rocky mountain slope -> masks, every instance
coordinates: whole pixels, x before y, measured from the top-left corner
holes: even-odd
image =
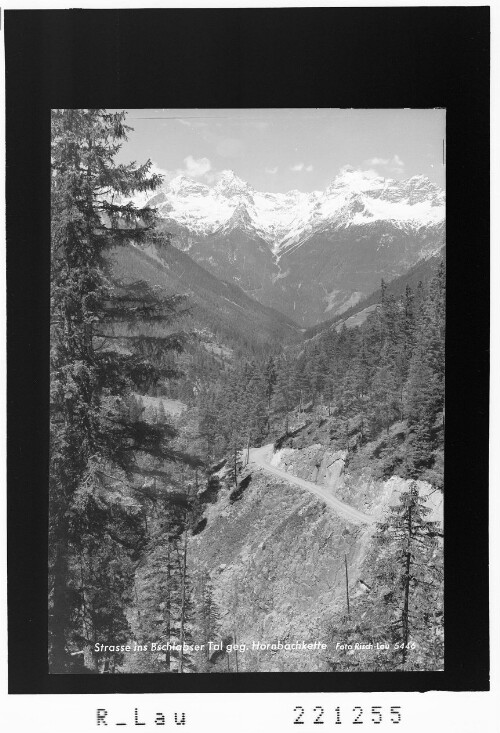
[[[377,288],[371,294],[340,314],[328,320],[307,329],[303,336],[306,341],[331,329],[340,331],[345,323],[347,328],[352,328],[362,324],[373,311],[379,308],[381,300],[381,289]],[[445,246],[441,254],[420,260],[404,274],[386,283],[388,293],[398,298],[403,297],[408,286],[415,292],[420,282],[426,285],[435,275],[441,261],[441,257],[445,255]]]
[[[239,671],[327,671],[332,642],[328,632],[330,623],[346,613],[346,562],[351,602],[367,591],[365,559],[369,553],[375,525],[351,520],[293,481],[298,476],[321,487],[377,520],[381,520],[390,505],[397,504],[400,493],[408,488],[409,481],[396,476],[385,479],[374,478],[370,469],[362,471],[350,468],[347,451],[337,450],[323,441],[301,448],[287,447],[268,456],[272,464],[290,475],[290,479],[270,474],[261,466],[251,462],[240,474],[240,488],[237,492],[220,470],[221,488],[215,501],[206,508],[204,529],[190,540],[189,554],[193,569],[208,571],[214,587],[217,604],[222,611],[221,622],[222,634],[235,638],[247,648],[238,657]],[[442,492],[433,492],[429,484],[418,480],[420,493],[429,497],[433,520],[442,521]],[[327,648],[256,649],[252,647],[253,641],[268,644],[325,643]],[[235,653],[229,663],[234,672]]]
[[[239,287],[233,283],[221,280],[195,262],[189,255],[170,245],[158,246],[150,244],[138,247],[131,245],[115,250],[110,254],[115,277],[125,281],[142,280],[170,294],[179,293],[187,296],[191,316],[186,326],[191,331],[195,328],[218,334],[226,341],[243,339],[250,345],[261,345],[286,343],[302,340],[302,330],[289,318],[276,310],[263,305],[250,297]]]
[[[382,178],[370,173],[345,168],[324,191],[276,193],[258,192],[230,171],[225,171],[216,185],[211,187],[182,176],[175,178],[146,202],[157,207],[163,220],[163,227],[174,235],[173,243],[217,276],[234,282],[262,303],[279,309],[303,325],[312,325],[347,309],[378,286],[381,278],[391,279],[400,275],[421,259],[437,254],[444,242],[445,199],[443,191],[425,177],[418,176],[402,181]]]

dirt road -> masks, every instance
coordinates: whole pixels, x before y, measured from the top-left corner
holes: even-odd
[[[339,500],[332,495],[331,490],[327,487],[317,485],[313,483],[294,476],[291,474],[272,465],[270,461],[273,451],[273,444],[250,449],[249,456],[249,462],[255,464],[267,472],[301,488],[308,491],[313,494],[340,515],[351,521],[366,524],[373,524],[376,519]]]

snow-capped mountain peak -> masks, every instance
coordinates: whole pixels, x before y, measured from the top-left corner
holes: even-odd
[[[235,195],[248,193],[252,190],[248,183],[245,182],[240,178],[231,170],[223,170],[218,181],[213,190],[218,194],[221,194],[227,197],[230,197]]]
[[[148,200],[164,220],[163,228],[174,235],[171,243],[218,278],[236,284],[252,297],[285,313],[298,322],[308,325],[342,312],[376,289],[382,277],[389,280],[400,275],[421,260],[436,256],[444,246],[445,192],[423,175],[401,180],[380,177],[375,172],[343,168],[323,191],[302,192],[294,190],[283,193],[257,191],[231,171],[224,171],[212,186],[182,174],[164,183]]]
[[[171,180],[168,186],[169,192],[175,196],[187,197],[190,196],[198,196],[200,195],[205,196],[209,194],[210,188],[206,185],[196,181],[182,173]]]
[[[236,229],[240,225],[265,241],[274,254],[278,255],[291,246],[298,246],[318,231],[341,229],[355,225],[364,226],[377,222],[390,222],[392,226],[407,231],[444,223],[445,205],[444,192],[424,176],[417,176],[401,181],[383,178],[372,171],[363,171],[345,167],[324,191],[302,192],[296,190],[283,193],[257,192],[231,170],[224,170],[215,185],[210,186],[180,174],[160,189],[149,201],[158,207],[160,215],[196,235],[214,233],[223,227],[226,231]]]
[[[384,179],[371,170],[358,170],[346,165],[332,182],[326,190],[325,194],[334,194],[340,191],[347,191],[351,193],[379,190],[393,183],[392,179]]]

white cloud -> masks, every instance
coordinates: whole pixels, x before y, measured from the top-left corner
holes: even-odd
[[[203,157],[196,159],[190,155],[184,159],[185,166],[185,170],[179,172],[191,177],[202,177],[210,171],[212,167],[209,158]]]
[[[383,174],[389,174],[399,176],[404,175],[404,162],[398,154],[394,154],[391,158],[371,157],[363,162],[364,165],[374,166],[383,169]]]
[[[373,166],[380,165],[384,166],[388,165],[390,159],[384,158],[374,157],[364,161],[364,164]]]
[[[196,159],[192,155],[188,155],[184,160],[184,167],[180,167],[174,170],[167,170],[160,168],[157,164],[153,162],[151,172],[161,174],[164,179],[164,184],[168,183],[176,177],[182,175],[192,178],[198,178],[205,179],[208,183],[214,178],[215,172],[209,159],[205,157]]]
[[[290,166],[290,170],[294,172],[299,172],[303,171],[310,172],[313,170],[313,166],[311,164],[306,166],[303,162],[301,162],[294,165]]]
[[[277,166],[273,168],[265,168],[265,173],[273,175],[277,173],[278,172],[278,168]]]

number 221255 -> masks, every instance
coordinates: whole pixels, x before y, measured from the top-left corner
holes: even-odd
[[[400,724],[402,719],[400,706],[392,706],[388,709],[381,706],[373,706],[366,708],[359,706],[354,706],[352,709],[336,707],[333,711],[333,719],[327,720],[329,715],[322,706],[315,706],[309,715],[303,706],[296,706],[293,711],[295,715],[294,721],[294,725],[302,725],[307,724],[322,725],[328,722],[337,725],[344,723],[352,725],[372,724],[376,725],[381,724],[383,720],[388,721],[393,724]]]

